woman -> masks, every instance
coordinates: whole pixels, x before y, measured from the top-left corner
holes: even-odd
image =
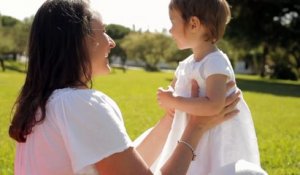
[[[114,41],[105,33],[105,29],[99,14],[91,10],[86,2],[79,0],[48,0],[40,8],[36,14],[32,25],[29,43],[29,59],[27,76],[15,106],[15,111],[9,131],[10,136],[18,142],[15,163],[15,175],[64,175],[75,174],[144,175],[152,174],[149,167],[160,153],[171,126],[172,116],[166,114],[137,148],[133,148],[131,141],[126,132],[120,110],[113,100],[101,92],[89,88],[92,76],[108,74],[110,70],[107,57],[110,51],[115,45]],[[208,121],[200,121],[196,118],[190,117],[188,125],[181,139],[184,143],[178,144],[170,159],[162,168],[162,174],[185,174],[192,159],[193,151],[202,135],[207,129],[220,123],[237,112],[233,109],[238,99],[237,94],[227,99],[227,104],[231,104],[220,115],[213,117]]]

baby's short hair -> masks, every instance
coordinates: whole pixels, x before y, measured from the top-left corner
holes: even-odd
[[[226,26],[229,22],[231,17],[231,14],[229,5],[226,0],[171,0],[169,7],[170,10],[174,9],[178,10],[181,14],[183,19],[187,22],[192,16],[196,16],[200,21],[201,23],[205,25],[208,30],[206,37],[207,41],[211,41],[214,43],[216,42],[223,37],[225,30]]]

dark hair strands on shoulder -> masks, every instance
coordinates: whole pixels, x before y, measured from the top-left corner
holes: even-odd
[[[35,125],[43,121],[46,116],[46,105],[49,98],[54,90],[69,87],[88,86],[91,81],[91,67],[87,48],[85,42],[85,37],[91,34],[91,26],[92,14],[86,1],[82,0],[47,0],[39,9],[34,18],[30,33],[28,49],[28,58],[29,56],[28,68],[25,82],[15,103],[13,116],[9,130],[9,136],[19,142],[26,142],[27,135],[31,133]],[[36,112],[40,112],[39,116]]]
[[[186,23],[187,23],[192,16],[196,16],[206,27],[208,29],[208,33],[206,35],[206,41],[210,41],[213,43],[217,42],[217,41],[223,37],[225,31],[226,25],[227,24],[229,23],[231,16],[229,5],[226,0],[171,0],[169,7],[170,10],[176,9],[177,10],[181,13],[182,17]]]

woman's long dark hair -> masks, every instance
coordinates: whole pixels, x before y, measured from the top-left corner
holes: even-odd
[[[14,115],[9,130],[9,136],[19,142],[26,142],[27,135],[31,133],[34,126],[45,119],[46,109],[46,104],[48,99],[54,90],[68,87],[87,86],[91,79],[91,67],[87,48],[85,42],[85,37],[91,33],[91,26],[92,14],[87,3],[82,0],[48,0],[38,10],[34,18],[30,34],[28,52],[29,59],[26,79],[14,107]],[[37,117],[36,113],[40,108],[42,116]]]

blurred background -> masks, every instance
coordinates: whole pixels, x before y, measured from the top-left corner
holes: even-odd
[[[259,144],[262,167],[271,175],[300,175],[300,44],[300,0],[227,0],[231,6],[232,18],[228,25],[224,38],[217,44],[229,57],[236,73],[237,84],[242,91],[252,113]],[[93,82],[94,88],[103,91],[113,98],[121,108],[129,135],[133,140],[144,131],[155,124],[163,113],[156,103],[156,89],[160,86],[167,87],[174,76],[174,70],[179,62],[192,53],[188,50],[178,51],[168,31],[170,26],[168,11],[169,0],[90,0],[91,6],[102,14],[107,32],[115,41],[117,45],[111,52],[110,59],[113,70],[111,76],[95,78]],[[12,108],[16,98],[24,81],[27,63],[27,41],[34,14],[45,0],[0,0],[0,175],[12,175],[15,146],[15,142],[8,137],[8,127],[10,123]]]
[[[219,47],[228,54],[237,73],[256,74],[267,78],[298,80],[300,75],[300,0],[229,0],[232,12],[232,19],[229,24],[223,40],[218,43]],[[111,0],[91,0],[91,6],[101,12],[107,27],[107,32],[117,42],[117,47],[113,49],[110,57],[111,63],[117,66],[138,66],[153,71],[161,69],[174,69],[179,61],[185,58],[191,51],[178,51],[168,32],[170,25],[168,14],[168,0],[154,0],[150,1],[142,0],[129,0],[125,1]],[[43,2],[43,0],[20,1],[21,0],[0,0],[0,50],[1,66],[4,71],[6,60],[18,60],[26,62],[26,46],[28,35],[34,14]]]

